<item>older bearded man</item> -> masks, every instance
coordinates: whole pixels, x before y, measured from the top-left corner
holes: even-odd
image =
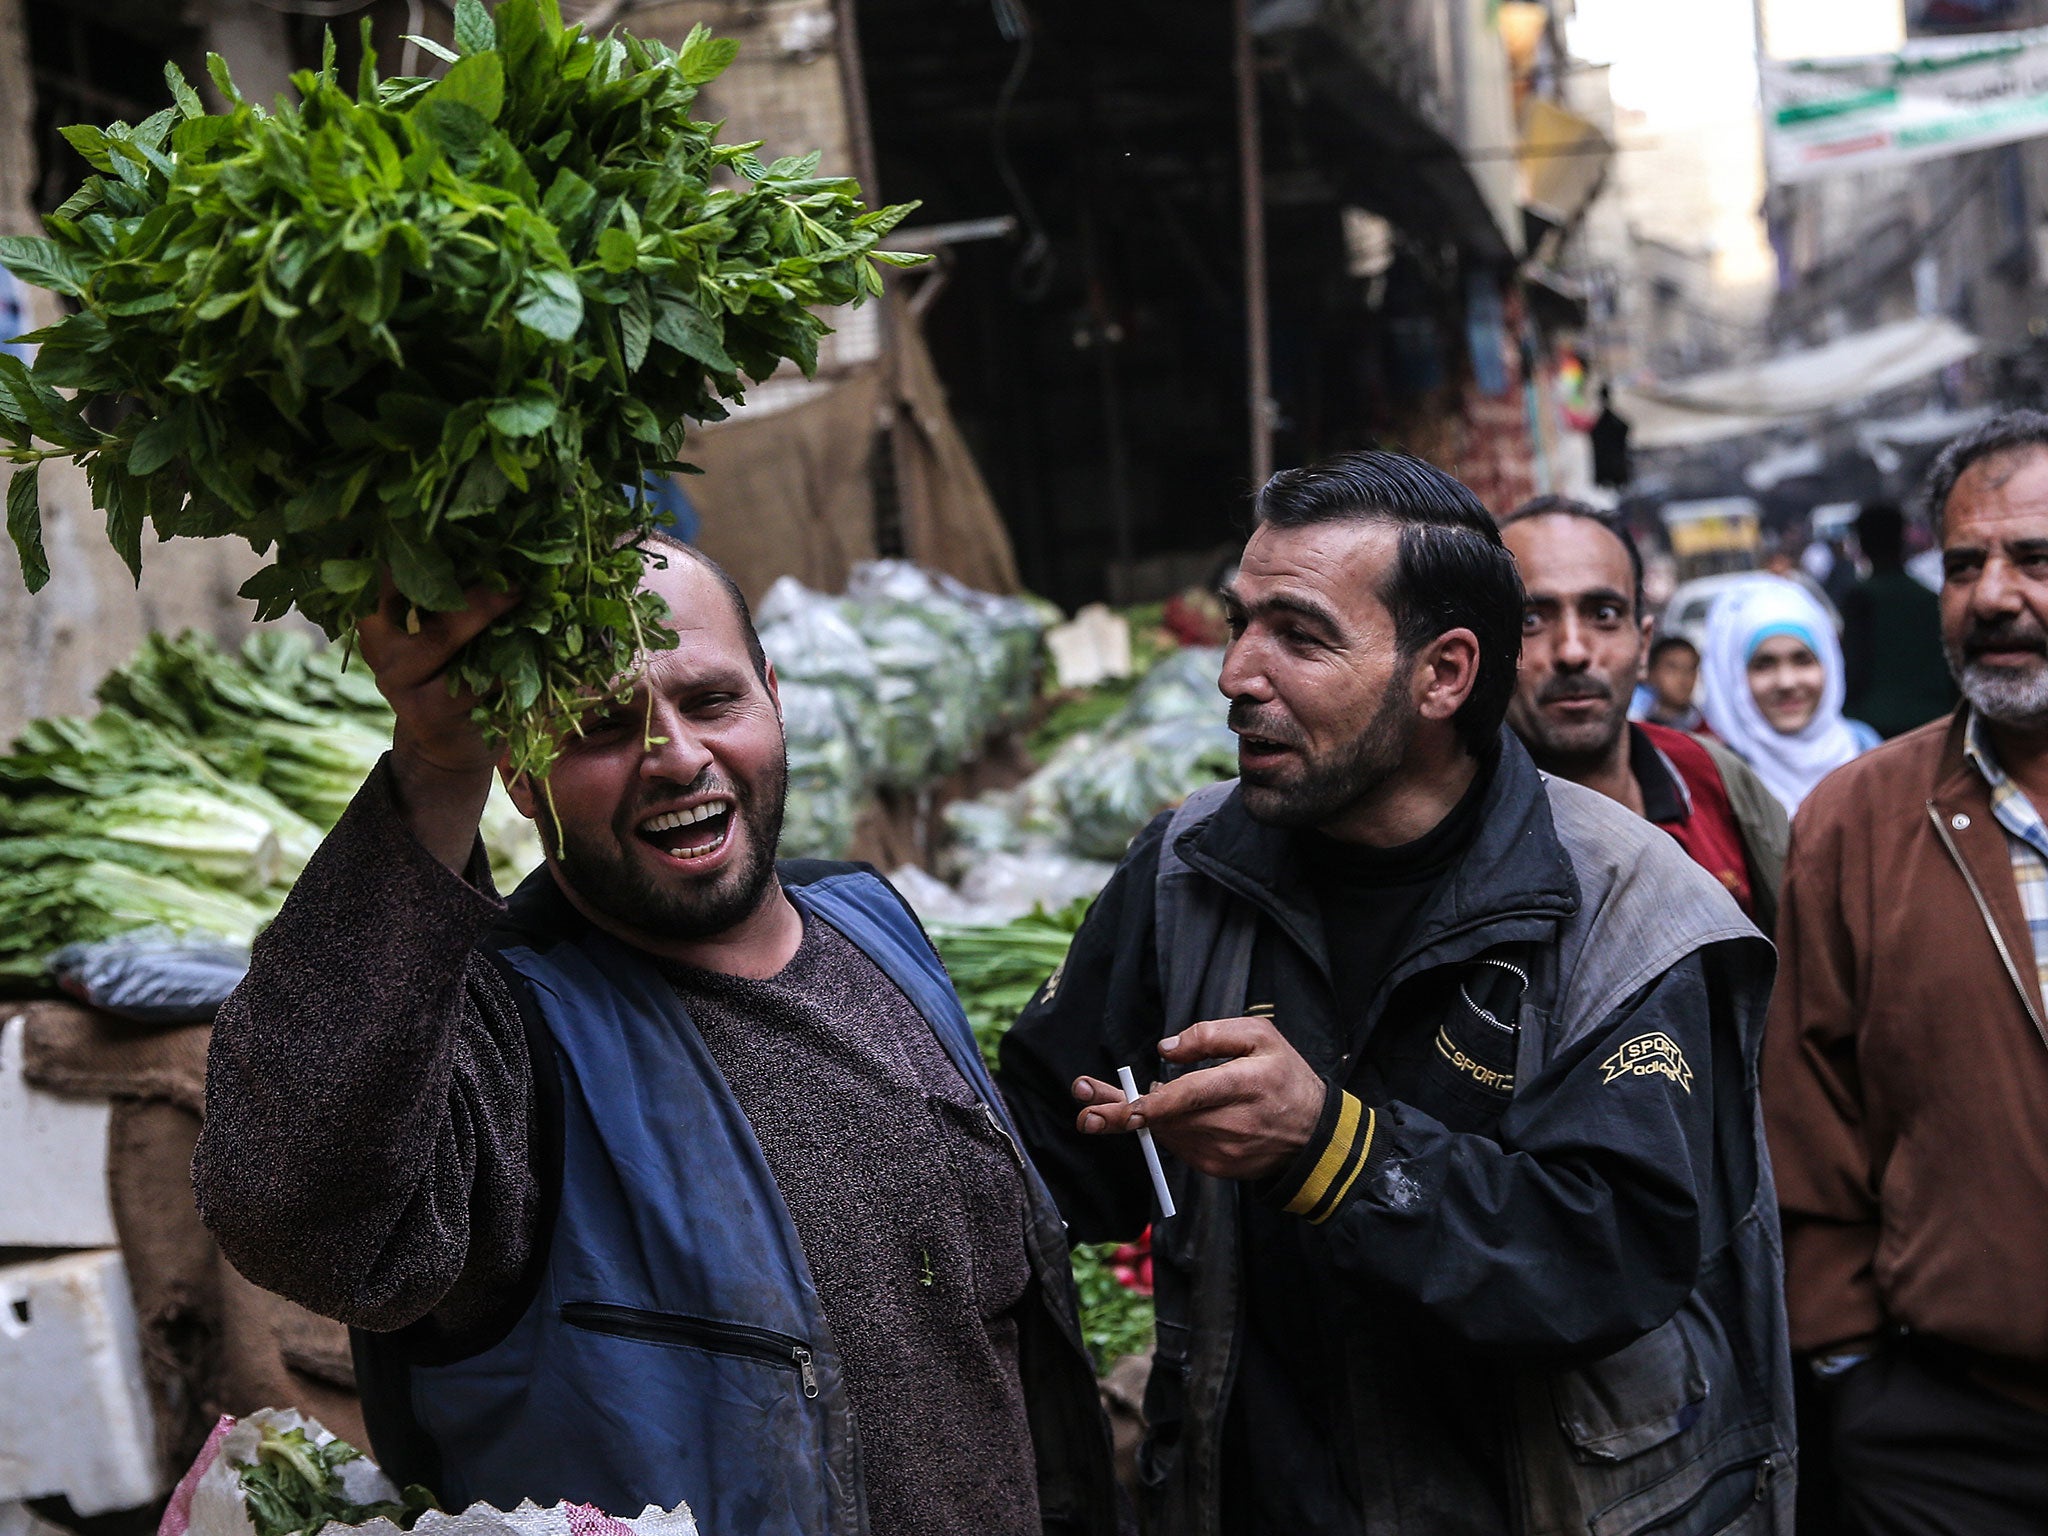
[[[1944,561],[1942,637],[1965,701],[1955,714],[1882,746],[1823,780],[1795,817],[1778,938],[1783,961],[1766,1044],[1765,1100],[1784,1219],[1792,1341],[1824,1382],[1842,1496],[1858,1530],[1873,1533],[1995,1533],[2048,1530],[2048,1028],[2041,1000],[2048,962],[2048,560],[2048,416],[2023,411],[1994,419],[1948,446],[1930,471],[1926,503],[1940,527]]]
[[[376,1451],[402,1479],[428,1483],[447,1505],[569,1500],[630,1514],[687,1500],[704,1530],[763,1536],[973,1536],[1116,1530],[1108,1441],[1077,1323],[1061,1222],[1016,1144],[945,974],[907,906],[866,866],[775,862],[787,772],[776,684],[738,590],[712,563],[678,545],[652,559],[645,581],[669,603],[677,638],[587,722],[551,771],[550,858],[505,905],[495,897],[476,837],[495,757],[446,683],[449,659],[510,601],[486,596],[411,633],[390,614],[364,622],[362,648],[398,718],[393,749],[307,869],[216,1025],[195,1175],[203,1212],[230,1258],[253,1280],[356,1327],[358,1370]],[[513,796],[532,815],[537,787],[520,779]]]

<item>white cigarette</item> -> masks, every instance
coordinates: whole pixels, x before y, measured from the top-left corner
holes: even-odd
[[[1176,1216],[1176,1207],[1167,1183],[1150,1128],[1139,1128],[1136,1133],[1159,1204],[1162,1219]],[[1132,1067],[1124,1066],[1118,1069],[1119,1081],[1129,1103],[1140,1097]]]

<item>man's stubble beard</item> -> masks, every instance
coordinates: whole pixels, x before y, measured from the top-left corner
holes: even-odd
[[[1960,642],[1952,643],[1944,637],[1944,654],[1960,692],[1974,709],[1996,723],[2024,729],[2048,728],[2048,663],[2028,669],[2016,670],[1987,666],[1970,658],[1968,653],[1974,643],[1980,647],[1995,639],[2013,643],[2042,646],[2048,656],[2048,640],[2031,625],[1985,627],[1975,624]]]
[[[1303,770],[1298,780],[1288,785],[1261,784],[1248,775],[1240,779],[1240,791],[1247,811],[1260,823],[1284,829],[1311,829],[1328,824],[1386,783],[1401,767],[1411,746],[1419,718],[1399,675],[1387,687],[1360,735],[1337,758],[1312,764],[1302,752],[1295,755]]]
[[[2017,673],[1972,662],[1959,662],[1952,654],[1949,661],[1960,691],[1973,708],[1996,723],[2022,728],[2037,729],[2048,726],[2048,666]]]
[[[1558,730],[1546,725],[1539,706],[1525,719],[1519,707],[1513,711],[1510,723],[1523,740],[1538,768],[1569,780],[1598,771],[1608,763],[1628,725],[1627,707],[1609,691],[1609,712],[1600,720]]]
[[[745,829],[740,858],[699,889],[694,883],[667,884],[656,880],[619,847],[616,833],[586,836],[566,826],[562,830],[563,851],[557,872],[586,903],[623,927],[662,939],[688,941],[707,939],[732,928],[759,909],[775,879],[775,863],[784,816],[788,775],[786,749],[770,778],[755,793],[725,781],[692,785],[689,794],[718,790],[734,796],[733,826],[726,835]],[[628,827],[623,836],[638,836]]]

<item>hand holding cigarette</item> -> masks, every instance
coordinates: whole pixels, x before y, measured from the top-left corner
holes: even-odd
[[[1260,1178],[1282,1171],[1307,1144],[1322,1113],[1328,1087],[1267,1018],[1243,1017],[1198,1023],[1160,1043],[1159,1055],[1168,1062],[1187,1064],[1218,1059],[1216,1064],[1157,1085],[1141,1098],[1098,1078],[1082,1077],[1073,1084],[1073,1095],[1083,1106],[1076,1127],[1086,1135],[1152,1130],[1160,1147],[1205,1175],[1244,1180]]]
[[[1151,1131],[1140,1125],[1136,1132],[1159,1207],[1162,1219],[1176,1215],[1176,1206],[1167,1183]],[[1135,1104],[1140,1097],[1132,1068],[1125,1066],[1118,1068],[1119,1081],[1128,1102]]]

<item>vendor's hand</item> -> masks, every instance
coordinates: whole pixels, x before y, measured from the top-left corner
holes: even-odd
[[[415,836],[439,861],[459,874],[467,868],[497,755],[471,717],[477,698],[467,691],[449,692],[448,669],[456,653],[517,601],[516,595],[479,588],[467,593],[468,607],[453,613],[414,612],[386,575],[377,611],[358,622],[358,645],[395,717],[392,765],[402,809]]]
[[[1157,1086],[1129,1104],[1119,1087],[1087,1076],[1077,1080],[1072,1091],[1084,1107],[1076,1122],[1086,1134],[1108,1134],[1150,1127],[1158,1144],[1198,1172],[1217,1177],[1252,1181],[1284,1169],[1310,1140],[1325,1104],[1326,1085],[1267,1018],[1243,1017],[1198,1023],[1160,1044],[1162,1058],[1181,1063],[1231,1058]]]
[[[477,700],[470,692],[449,692],[447,670],[457,652],[518,601],[516,595],[479,588],[466,593],[468,607],[449,613],[416,612],[385,575],[378,609],[358,622],[358,644],[378,686],[395,713],[394,748],[422,764],[451,774],[490,769],[497,756],[470,717]]]

